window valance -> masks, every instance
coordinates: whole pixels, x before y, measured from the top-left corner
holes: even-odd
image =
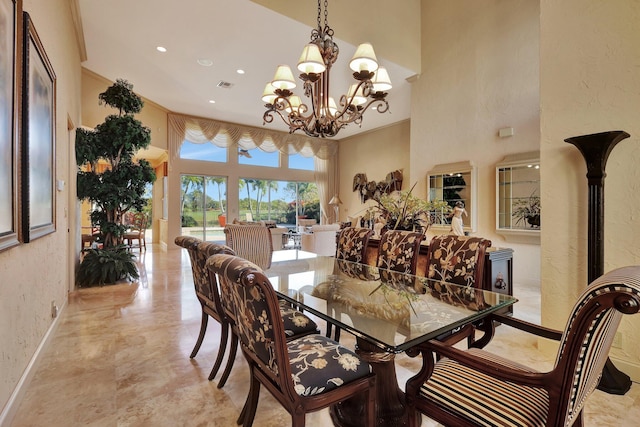
[[[240,148],[249,150],[258,147],[266,152],[272,152],[279,151],[288,155],[297,153],[306,157],[315,157],[325,160],[332,158],[338,153],[338,141],[312,138],[305,136],[228,123],[207,119],[168,113],[168,141],[171,159],[179,156],[180,148],[184,140],[199,144],[204,143],[211,143],[220,147],[229,147],[236,145]]]

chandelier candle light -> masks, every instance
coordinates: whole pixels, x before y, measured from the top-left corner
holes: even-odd
[[[338,106],[329,93],[331,67],[338,58],[339,49],[333,40],[334,32],[327,23],[327,0],[324,1],[324,28],[321,24],[322,9],[320,0],[318,0],[317,28],[311,31],[311,42],[305,46],[297,65],[303,85],[305,97],[310,98],[310,107],[302,102],[301,98],[292,92],[296,85],[291,68],[286,65],[278,66],[274,79],[266,85],[262,98],[267,109],[263,116],[264,123],[271,123],[276,112],[287,125],[290,133],[301,130],[311,137],[335,137],[343,127],[350,123],[361,125],[363,113],[376,102],[378,113],[386,113],[389,108],[386,91],[392,88],[387,70],[378,64],[372,45],[366,42],[359,46],[349,64],[356,82],[351,85],[346,95],[341,95]]]

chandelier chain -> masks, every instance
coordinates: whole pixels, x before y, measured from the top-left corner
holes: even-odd
[[[325,0],[324,3],[324,21],[325,27],[328,27],[328,0]]]

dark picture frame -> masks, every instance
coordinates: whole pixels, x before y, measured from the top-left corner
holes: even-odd
[[[56,76],[32,21],[28,13],[23,11],[23,77],[22,100],[22,164],[21,171],[22,239],[25,243],[56,231],[55,220],[56,199],[54,178],[55,170]]]
[[[20,243],[19,180],[20,104],[21,79],[22,41],[22,0],[0,0],[0,251],[6,250]]]

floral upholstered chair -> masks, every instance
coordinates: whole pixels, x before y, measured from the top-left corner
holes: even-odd
[[[474,237],[451,235],[440,235],[433,238],[429,245],[427,268],[427,278],[477,289],[482,289],[482,283],[484,271],[485,253],[492,243],[490,240],[478,237]],[[458,330],[442,335],[439,339],[453,344],[467,338],[468,344],[472,344],[475,338],[475,328],[470,324],[462,327]],[[473,297],[478,296],[471,291],[468,296]]]
[[[418,411],[439,423],[454,426],[494,426],[539,427],[582,426],[582,410],[588,397],[598,384],[612,343],[623,314],[637,314],[640,307],[640,265],[615,269],[595,280],[583,293],[576,303],[563,332],[533,325],[507,315],[494,313],[488,317],[485,325],[488,335],[493,336],[497,322],[543,338],[559,341],[559,349],[554,366],[549,372],[541,372],[488,351],[473,348],[466,351],[435,341],[419,344],[417,353],[422,355],[423,366],[419,373],[406,382],[406,398],[410,427],[419,426]],[[434,353],[444,357],[435,362]]]
[[[208,379],[215,377],[223,358],[226,348],[228,333],[227,323],[224,319],[224,313],[221,308],[220,303],[218,287],[215,275],[210,275],[206,267],[206,261],[209,256],[218,253],[234,254],[232,250],[226,246],[210,242],[204,242],[200,239],[189,236],[179,236],[175,239],[175,243],[182,248],[187,249],[190,259],[196,296],[201,306],[202,313],[200,331],[197,341],[189,357],[194,358],[197,354],[200,348],[204,338],[210,317],[221,323],[222,327],[218,355]]]
[[[224,304],[220,296],[220,289],[216,275],[211,273],[206,266],[207,259],[214,254],[222,254],[235,255],[232,249],[224,245],[212,242],[205,242],[197,238],[188,236],[179,236],[174,240],[177,245],[187,249],[190,258],[196,295],[201,305],[202,313],[201,325],[198,339],[190,357],[194,358],[197,354],[203,341],[210,316],[221,324],[221,333],[218,353],[213,367],[207,379],[211,380],[216,376],[225,355],[229,332],[232,322],[224,308]],[[282,310],[287,328],[286,331],[289,336],[299,336],[318,332],[317,325],[305,315],[285,306]],[[217,387],[222,388],[229,376],[235,357],[238,342],[233,340],[230,352],[233,356],[228,357],[226,367]]]
[[[330,339],[317,334],[305,336],[291,340],[287,340],[277,297],[272,285],[260,269],[242,258],[226,255],[215,255],[207,261],[208,268],[227,284],[227,299],[236,319],[236,326],[243,353],[250,367],[250,391],[237,423],[248,427],[252,425],[256,410],[261,385],[267,388],[292,416],[292,427],[304,426],[306,414],[336,404],[356,395],[364,396],[367,405],[362,421],[364,426],[375,426],[375,377],[370,366],[353,352]]]
[[[367,246],[370,239],[373,234],[373,230],[367,228],[351,227],[345,227],[339,230],[335,259],[349,261],[356,263],[365,263]],[[333,334],[334,340],[339,341],[341,330],[337,325]],[[325,336],[330,337],[333,329],[332,325],[328,322]]]
[[[382,269],[415,275],[420,245],[425,238],[424,234],[417,232],[397,230],[387,230],[381,237],[377,261],[377,266]]]
[[[441,235],[433,238],[429,245],[429,252],[427,272],[427,278],[444,281],[460,285],[481,288],[484,269],[484,257],[487,248],[491,247],[491,241],[483,238],[452,235]]]
[[[373,230],[365,228],[347,227],[341,229],[338,235],[338,239],[335,258],[360,263],[364,262],[365,254],[369,240],[373,233]]]
[[[225,369],[218,383],[218,388],[222,388],[226,382],[231,372],[237,351],[239,334],[238,335],[236,314],[232,307],[229,297],[231,284],[226,277],[212,272],[207,259],[207,267],[211,278],[217,277],[219,286],[221,308],[224,313],[224,320],[223,329],[225,326],[232,331],[230,349]],[[302,312],[297,310],[283,300],[279,300],[280,314],[284,328],[285,335],[289,340],[311,334],[315,334],[319,332],[317,324],[312,319]],[[262,271],[257,265],[249,261],[239,257],[234,257],[244,261],[240,265],[244,268]]]

